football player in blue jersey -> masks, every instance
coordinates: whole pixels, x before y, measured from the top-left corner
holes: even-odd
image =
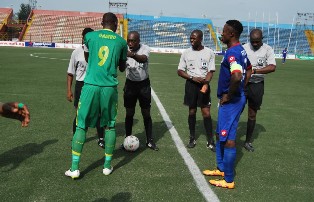
[[[221,176],[225,178],[221,179],[208,181],[214,186],[232,189],[235,187],[234,178],[234,168],[236,156],[236,146],[235,142],[236,138],[236,133],[240,116],[245,106],[246,100],[244,89],[245,86],[251,73],[251,65],[246,53],[239,41],[240,36],[243,30],[242,24],[236,20],[228,20],[224,26],[221,40],[228,48],[221,63],[220,73],[218,83],[217,96],[219,99],[218,120],[217,125],[216,160],[217,164],[217,169],[211,170],[204,170],[202,174],[210,176]]]
[[[282,64],[285,64],[286,60],[287,52],[288,52],[286,47],[282,52]]]

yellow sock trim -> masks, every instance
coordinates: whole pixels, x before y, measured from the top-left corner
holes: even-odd
[[[72,154],[78,156],[79,156],[81,155],[82,154],[77,152],[72,150]]]

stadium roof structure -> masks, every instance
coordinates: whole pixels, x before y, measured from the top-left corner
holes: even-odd
[[[59,15],[68,16],[78,16],[83,17],[81,16],[92,17],[102,17],[104,13],[93,12],[89,12],[71,11],[67,11],[49,10],[33,10],[34,15],[35,14],[48,15],[52,15],[61,16]],[[115,15],[119,18],[123,18],[123,14],[117,14]]]
[[[280,24],[264,22],[252,22],[242,21],[243,26],[250,27],[263,27],[268,28],[266,27],[272,28],[289,29],[299,29],[306,30],[309,28],[303,27],[297,27],[296,24]]]
[[[12,11],[14,10],[11,8],[0,8],[0,13],[7,13],[8,14]]]
[[[176,22],[193,23],[198,23],[209,24],[213,24],[211,20],[210,19],[200,18],[185,18],[179,17],[161,16],[156,16],[140,15],[136,15],[128,14],[123,17],[128,18],[142,20],[160,21],[165,22]]]

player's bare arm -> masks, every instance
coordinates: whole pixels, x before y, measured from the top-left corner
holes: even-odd
[[[205,93],[207,92],[209,88],[209,84],[213,76],[213,71],[209,71],[211,72],[208,72],[205,78],[205,80],[204,78],[202,82],[203,84],[203,88],[202,86],[201,92]]]
[[[133,58],[135,60],[140,63],[144,63],[147,62],[148,58],[147,56],[143,54],[144,55],[140,55],[135,52],[129,51],[127,53],[127,57]]]
[[[257,74],[267,74],[275,71],[276,67],[276,65],[270,64],[271,65],[267,65],[266,67],[260,69],[256,69],[252,70],[255,71],[252,73]]]
[[[126,61],[124,60],[120,60],[119,63],[119,70],[120,72],[124,72],[126,68]]]
[[[221,97],[220,103],[221,105],[230,101],[235,94],[237,93],[239,86],[241,82],[242,77],[242,73],[240,72],[233,72],[231,76],[230,84],[229,86],[229,90],[227,94],[223,94],[222,99]]]
[[[252,68],[248,68],[250,69],[247,69],[246,74],[245,81],[245,85],[246,87],[248,83],[252,74]]]
[[[178,71],[177,69],[177,74],[181,77],[187,80],[189,80],[193,81],[197,83],[202,83],[204,82],[204,78],[200,77],[195,77],[191,76],[184,71],[179,69]]]
[[[73,101],[72,85],[73,79],[73,74],[68,73],[67,76],[67,100],[71,102]]]
[[[30,121],[30,114],[28,108],[25,104],[16,102],[11,102],[9,103],[0,103],[0,115],[2,115],[4,117],[13,119],[20,120],[22,124],[22,127],[27,127]]]
[[[85,52],[84,50],[84,53],[85,61],[88,63],[89,52]]]
[[[197,83],[204,83],[205,79],[204,81],[204,78],[200,77],[193,77],[193,79],[192,80]]]

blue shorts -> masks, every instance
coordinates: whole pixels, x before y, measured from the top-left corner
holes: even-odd
[[[242,97],[236,97],[234,98],[229,102],[225,104],[220,106],[218,110],[218,117],[217,128],[216,130],[219,134],[219,139],[222,143],[228,140],[236,140],[236,135],[238,124],[240,117],[241,114],[245,106],[246,101],[246,97],[244,96],[240,96]]]

